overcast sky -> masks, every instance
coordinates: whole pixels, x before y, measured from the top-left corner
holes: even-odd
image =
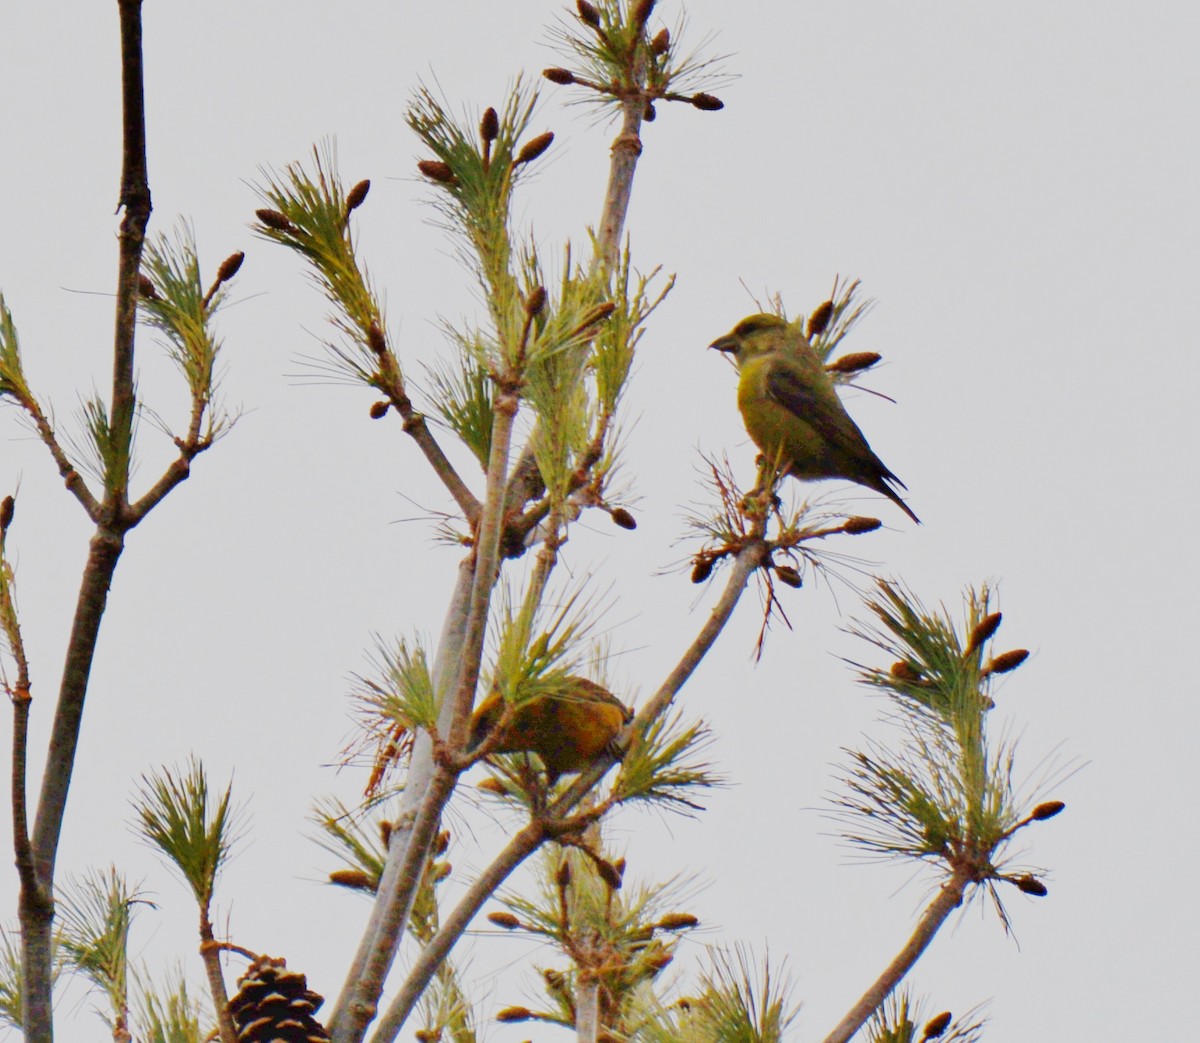
[[[934,1013],[991,1000],[992,1039],[1177,1037],[1194,1018],[1197,701],[1184,664],[1196,621],[1194,289],[1200,276],[1198,5],[1181,2],[690,2],[688,29],[736,74],[720,114],[664,105],[646,132],[629,221],[636,264],[679,276],[644,340],[627,410],[625,472],[635,492],[636,533],[593,520],[565,548],[572,575],[596,571],[611,594],[609,679],[630,700],[649,696],[706,617],[713,594],[687,582],[684,508],[700,498],[701,453],[728,453],[749,483],[755,455],[736,414],[733,372],[706,345],[776,290],[794,315],[820,303],[837,273],[858,279],[877,304],[849,347],[885,356],[869,384],[898,402],[856,393],[846,403],[926,524],[917,529],[882,498],[845,485],[816,487],[889,525],[851,547],[874,568],[957,610],[965,584],[996,581],[1005,618],[998,647],[1030,647],[1034,656],[999,688],[992,726],[1019,735],[1018,780],[1033,784],[1053,765],[1085,767],[1043,797],[1067,800],[1067,814],[1028,833],[1030,862],[1051,868],[1048,899],[1009,898],[1015,939],[977,902],[937,939],[913,980]],[[545,44],[558,5],[539,2],[428,4],[215,1],[145,5],[149,159],[156,230],[190,218],[208,271],[238,248],[248,255],[226,314],[224,399],[244,417],[128,542],[101,634],[59,870],[117,862],[162,908],[143,912],[135,943],[151,961],[184,958],[199,981],[190,898],[128,831],[128,797],[139,774],[196,753],[247,802],[253,825],[217,896],[237,943],[284,957],[332,999],[368,905],[319,883],[333,863],[303,836],[311,796],[333,791],[351,800],[362,779],[329,768],[350,728],[346,691],[375,635],[437,633],[458,554],[433,541],[429,516],[449,504],[396,422],[369,420],[370,392],[295,379],[324,336],[324,305],[292,256],[251,236],[255,179],[336,135],[344,180],[373,179],[360,222],[362,254],[383,289],[402,360],[413,367],[445,350],[436,322],[476,315],[474,288],[432,218],[402,110],[417,83],[437,83],[456,109],[499,105],[515,74],[561,62]],[[804,1006],[794,1039],[821,1039],[906,938],[929,883],[903,869],[853,866],[820,813],[841,748],[880,735],[881,703],[856,686],[839,656],[871,657],[843,628],[858,607],[850,589],[818,583],[783,595],[794,630],[774,629],[760,665],[751,660],[760,615],[753,595],[685,691],[684,707],[713,726],[712,757],[732,782],[697,820],[623,812],[609,830],[638,878],[694,874],[703,887],[687,905],[710,929],[681,946],[683,973],[705,942],[744,941],[788,961]],[[18,324],[31,383],[69,430],[80,396],[109,384],[119,147],[119,75],[116,3],[7,5],[0,12],[0,286]],[[33,761],[42,751],[89,528],[44,451],[7,410],[0,418],[0,494],[21,487],[12,547],[34,680]],[[553,129],[556,143],[515,203],[551,263],[598,218],[612,133],[548,83],[532,130]],[[554,955],[486,932],[471,939],[468,974],[483,1014],[538,998],[531,963]],[[184,398],[148,334],[140,339],[140,392],[178,424]],[[450,855],[462,881],[501,842],[502,830],[482,827]],[[143,423],[141,481],[150,481],[170,447]],[[93,999],[65,1001],[94,1037]],[[523,1040],[528,1028],[487,1026],[488,1039]],[[15,918],[15,873],[0,876],[8,916]],[[674,27],[679,4],[662,0],[657,15]]]

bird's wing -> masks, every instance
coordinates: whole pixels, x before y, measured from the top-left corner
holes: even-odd
[[[766,394],[811,427],[830,445],[842,445],[846,439],[844,424],[838,422],[841,418],[853,425],[852,421],[844,411],[836,397],[832,408],[826,397],[802,380],[787,366],[773,365],[766,376],[765,385]]]

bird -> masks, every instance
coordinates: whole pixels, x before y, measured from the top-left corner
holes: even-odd
[[[493,738],[492,733],[500,724],[507,704],[499,689],[494,689],[474,711],[467,752],[473,752],[488,740],[491,753],[533,752],[542,760],[551,786],[561,775],[584,771],[604,752],[620,753],[614,747],[614,741],[633,715],[629,707],[601,685],[581,676],[567,675],[559,689],[514,705],[500,735]]]
[[[767,459],[778,470],[802,480],[841,478],[866,487],[887,496],[917,524],[921,521],[892,487],[907,488],[871,449],[861,431],[843,407],[833,381],[803,333],[802,327],[773,314],[761,313],[744,318],[727,334],[709,346],[732,356],[739,370],[738,403],[748,433]]]

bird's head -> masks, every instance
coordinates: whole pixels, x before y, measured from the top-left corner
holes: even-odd
[[[739,365],[747,360],[772,350],[778,343],[779,334],[788,329],[788,323],[779,316],[766,313],[759,313],[748,317],[740,321],[731,332],[719,338],[711,344],[710,348],[727,353],[733,357]]]

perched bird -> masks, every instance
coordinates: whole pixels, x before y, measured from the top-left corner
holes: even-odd
[[[891,486],[906,487],[872,451],[861,431],[842,406],[832,379],[799,328],[774,315],[764,313],[746,317],[730,332],[709,346],[733,356],[739,369],[738,404],[748,432],[768,461],[784,472],[802,480],[841,478],[885,494],[919,525],[919,519]]]
[[[544,764],[551,784],[561,775],[583,771],[608,749],[625,725],[633,718],[631,709],[601,686],[583,677],[567,677],[561,691],[533,698],[515,707],[491,751],[497,753],[527,752],[536,754]],[[493,690],[477,708],[472,718],[469,750],[478,749],[500,723],[506,704],[499,691]]]

